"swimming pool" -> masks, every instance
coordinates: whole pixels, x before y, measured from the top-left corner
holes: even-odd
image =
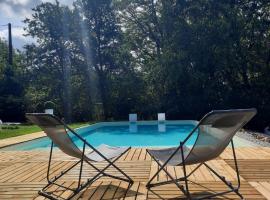
[[[159,123],[156,121],[139,122],[135,123],[123,122],[105,122],[99,123],[76,129],[76,131],[92,145],[96,147],[101,144],[107,144],[113,146],[151,147],[166,147],[179,145],[180,141],[185,139],[190,132],[196,125],[198,121],[167,121],[163,123]],[[41,138],[4,148],[4,150],[28,150],[45,149],[50,147],[51,141],[48,137]],[[82,147],[83,143],[71,134],[70,135],[78,147]],[[196,133],[188,140],[188,145],[192,145],[196,139]]]
[[[197,125],[198,121],[188,120],[182,120],[180,121],[167,121],[163,123],[159,123],[156,121],[141,121],[136,123],[122,122],[102,122],[76,129],[76,132],[86,139],[89,143],[95,147],[101,144],[105,144],[113,146],[120,146],[143,147],[170,147],[179,145],[180,141],[183,141],[194,127]],[[22,150],[47,150],[51,144],[51,140],[47,137],[41,138],[18,144],[3,148],[1,150],[21,151]],[[258,146],[256,144],[235,136],[234,141],[236,147],[253,146]],[[187,142],[186,145],[191,146],[193,145],[195,141],[197,136],[197,131]],[[82,147],[83,143],[71,134],[70,133],[71,139],[75,142],[77,146]]]

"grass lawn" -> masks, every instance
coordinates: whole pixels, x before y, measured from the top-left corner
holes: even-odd
[[[41,130],[38,126],[34,125],[8,125],[10,126],[5,125],[0,128],[0,139],[3,139],[18,136],[27,134],[41,131]],[[85,123],[73,123],[69,125],[72,128],[76,128],[91,124],[92,124],[92,122],[88,123],[84,122]],[[8,129],[6,128],[7,126],[8,128]]]

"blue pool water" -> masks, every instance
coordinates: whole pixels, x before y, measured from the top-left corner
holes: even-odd
[[[159,124],[157,123],[147,124],[111,123],[105,123],[97,124],[93,126],[88,126],[75,130],[92,145],[97,146],[101,144],[105,144],[115,146],[149,147],[162,147],[174,146],[179,145],[180,141],[184,140],[186,137],[194,127],[196,125],[193,123],[173,123],[163,123]],[[48,148],[51,143],[50,139],[46,137],[30,141],[15,145],[5,148],[7,150],[31,150]],[[187,145],[193,145],[197,137],[196,132],[188,141]],[[74,137],[70,134],[74,142],[80,147],[83,145],[81,141]]]

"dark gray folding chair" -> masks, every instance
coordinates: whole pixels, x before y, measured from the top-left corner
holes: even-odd
[[[257,112],[256,109],[239,109],[235,110],[219,110],[213,111],[205,115],[198,124],[191,132],[184,141],[181,141],[178,147],[155,150],[146,149],[147,151],[152,158],[156,161],[159,166],[159,169],[149,181],[146,186],[148,188],[166,184],[173,183],[186,195],[187,199],[193,199],[189,191],[188,183],[188,179],[200,166],[204,165],[214,174],[229,187],[229,190],[201,197],[195,199],[207,199],[228,193],[235,192],[243,200],[243,196],[239,193],[240,183],[240,177],[238,169],[236,157],[233,140],[233,137],[239,129],[240,129],[255,116]],[[237,175],[238,185],[235,187],[228,181],[224,177],[219,174],[205,162],[213,159],[219,156],[230,143],[231,142],[235,167]],[[183,170],[184,176],[178,179],[174,179],[172,175],[164,168],[168,165],[177,166],[182,166]],[[171,180],[162,182],[152,183],[153,179],[163,170]],[[186,165],[190,165],[193,164],[199,164],[191,173],[187,174],[186,169]],[[189,147],[185,145],[190,138],[195,135],[196,136],[196,140],[193,146]],[[180,184],[183,180],[184,185]]]
[[[52,141],[51,144],[47,176],[48,183],[43,189],[39,191],[39,194],[46,197],[50,199],[58,199],[52,193],[46,192],[46,189],[53,184],[71,191],[74,193],[67,199],[70,199],[73,197],[89,185],[101,177],[106,176],[128,182],[130,186],[134,182],[130,177],[114,164],[116,161],[130,149],[130,147],[112,147],[103,144],[96,148],[94,147],[83,138],[54,115],[42,113],[29,113],[25,115],[30,121],[42,128],[42,129]],[[50,172],[52,156],[53,148],[55,145],[63,152],[68,155],[79,159],[76,163],[69,168],[63,171],[58,175],[51,179],[50,178]],[[78,185],[76,189],[72,189],[56,183],[57,180],[77,165],[80,164],[80,168],[78,180]],[[97,174],[82,184],[81,178],[83,169],[83,165],[84,161],[96,170]],[[125,178],[112,175],[105,172],[111,166],[121,173]],[[69,134],[73,134],[75,138],[76,137],[83,142],[83,147],[81,151],[72,140]],[[102,169],[97,168],[93,163],[100,161],[105,161],[109,164]],[[88,147],[92,150],[90,153],[86,153],[86,148]]]

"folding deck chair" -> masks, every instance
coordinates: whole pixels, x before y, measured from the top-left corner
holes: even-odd
[[[230,188],[226,191],[208,195],[195,199],[207,199],[218,196],[223,195],[227,193],[234,192],[243,200],[243,196],[239,193],[240,183],[240,178],[233,141],[233,137],[239,129],[240,129],[256,115],[257,111],[253,108],[251,109],[223,110],[213,111],[205,115],[198,124],[183,141],[181,141],[179,146],[177,147],[155,150],[146,149],[148,153],[159,166],[159,169],[148,182],[146,186],[149,190],[152,187],[173,183],[184,193],[187,199],[192,199],[192,196],[189,191],[188,179],[199,167],[203,165],[205,166]],[[237,175],[238,185],[235,187],[206,163],[208,161],[214,159],[220,155],[228,145],[231,142],[235,168]],[[180,178],[176,179],[165,169],[166,165],[177,166],[182,166],[184,176]],[[163,170],[171,180],[162,182],[152,183],[153,179]],[[199,164],[191,173],[187,174],[186,170],[186,165]],[[192,136],[196,136],[196,140],[193,146],[191,147],[185,145]],[[183,184],[178,183],[183,181]]]
[[[50,199],[58,199],[54,195],[45,191],[53,184],[65,189],[70,190],[74,193],[68,198],[69,200],[89,185],[101,177],[106,176],[127,182],[128,182],[130,187],[133,183],[133,181],[130,177],[114,164],[116,161],[130,149],[130,147],[111,147],[103,144],[96,148],[94,147],[83,138],[54,115],[42,113],[29,113],[25,115],[29,120],[43,129],[43,130],[52,141],[51,144],[47,175],[48,184],[44,188],[39,191],[39,194],[46,197]],[[51,179],[50,178],[50,171],[52,156],[53,148],[55,145],[63,152],[68,155],[79,159],[76,163],[69,168],[63,171],[58,175]],[[80,168],[78,180],[78,184],[76,189],[72,189],[56,183],[57,180],[68,172],[77,165],[80,165]],[[83,165],[84,161],[96,170],[97,174],[87,180],[86,182],[82,183],[82,177]],[[122,174],[125,178],[112,175],[105,172],[109,167],[113,167]],[[83,147],[81,151],[72,140],[69,134],[74,135],[71,137],[75,137],[83,142]],[[99,162],[101,161],[105,161],[109,164],[102,169],[97,168],[92,162]],[[86,148],[88,147],[92,150],[90,153],[86,153]]]

